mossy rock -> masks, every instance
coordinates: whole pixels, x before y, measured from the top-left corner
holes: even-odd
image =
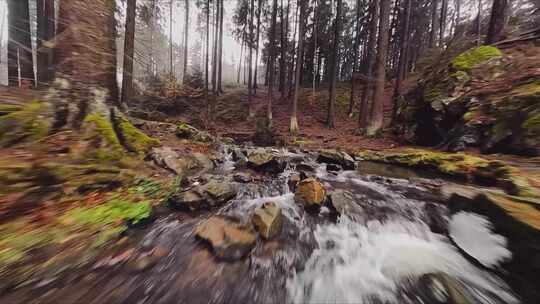
[[[519,195],[525,197],[536,197],[540,198],[540,189],[536,188],[521,170],[499,161],[494,161],[463,153],[449,153],[416,149],[407,149],[409,150],[380,152],[370,151],[362,151],[355,153],[355,156],[365,161],[371,161],[423,169],[428,169],[449,176],[472,182],[477,182],[488,183],[502,188],[508,193],[514,195]]]
[[[471,49],[457,56],[452,62],[452,66],[455,70],[462,71],[470,71],[474,66],[482,63],[488,60],[493,58],[502,57],[502,52],[498,48],[491,46],[482,46],[475,48]]]
[[[13,144],[26,139],[35,141],[46,136],[50,130],[51,125],[51,121],[48,115],[49,113],[49,107],[48,103],[38,101],[34,101],[26,105],[19,107],[8,105],[4,106],[0,111],[5,111],[6,115],[0,116],[0,144],[4,146]],[[7,111],[6,107],[9,107],[12,112]]]
[[[82,152],[79,148],[75,150],[75,155],[83,153],[85,157],[105,161],[117,161],[125,156],[124,148],[116,134],[112,121],[107,115],[100,113],[93,113],[86,116],[82,128],[85,132],[82,138]]]
[[[151,148],[156,147],[161,145],[159,140],[150,137],[134,126],[129,121],[126,117],[122,115],[118,115],[116,119],[116,123],[118,127],[118,131],[123,139],[125,145],[129,151],[137,153],[139,155],[145,155]]]

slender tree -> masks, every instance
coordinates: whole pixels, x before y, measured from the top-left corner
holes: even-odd
[[[506,17],[507,13],[506,13],[508,5],[508,0],[494,0],[492,8],[488,32],[486,39],[486,44],[492,44],[498,42],[501,38],[506,22]]]
[[[217,86],[218,62],[218,54],[219,32],[219,23],[220,1],[214,0],[214,20],[215,24],[214,29],[213,45],[212,76],[212,87],[213,93],[216,97],[219,94]]]
[[[172,39],[173,33],[173,25],[172,27],[173,19],[173,0],[170,0],[169,7],[169,71],[170,79],[172,79],[174,75],[173,64],[173,43]]]
[[[220,3],[219,24],[219,33],[218,60],[218,93],[223,93],[222,82],[223,59],[223,30],[224,8],[224,0],[216,0],[221,2]]]
[[[298,80],[300,79],[302,64],[301,65],[302,60],[296,60],[295,75],[294,95],[293,100],[293,105],[291,117],[290,122],[290,134],[296,134],[299,132],[299,128],[297,116],[298,106],[298,102],[300,83]],[[306,0],[299,0],[298,6],[299,4],[300,15],[298,20],[299,26],[298,47],[297,54],[298,58],[303,58],[304,50],[305,19]]]
[[[439,44],[441,47],[445,44],[443,42],[446,29],[446,25],[448,6],[448,0],[442,0],[441,5],[440,21],[439,34]]]
[[[429,47],[432,48],[436,46],[436,40],[438,29],[438,13],[437,15],[438,7],[438,0],[431,0],[431,26],[429,42]]]
[[[125,31],[124,50],[123,63],[123,71],[122,88],[122,92],[121,96],[123,104],[127,104],[131,98],[132,94],[133,80],[133,68],[134,46],[135,30],[136,8],[136,0],[127,0],[126,16]]]
[[[253,86],[254,92],[255,95],[258,88],[257,82],[258,84],[258,67],[259,59],[260,39],[260,35],[261,17],[261,13],[263,2],[263,0],[258,0],[257,17],[257,24],[256,45],[256,52],[255,61],[254,82]],[[254,111],[252,114],[250,111],[250,116],[254,116]]]
[[[8,81],[10,86],[18,86],[23,82],[34,86],[34,72],[32,50],[30,25],[29,0],[8,0],[8,49]],[[19,68],[20,70],[20,78],[19,75]]]
[[[206,106],[206,124],[209,124],[210,114],[209,89],[209,50],[210,44],[209,46],[210,36],[210,0],[207,0],[206,3],[206,30],[205,41],[206,39],[205,46],[205,85],[204,94]]]
[[[274,98],[275,67],[274,69],[275,64],[276,54],[275,45],[277,10],[277,0],[273,0],[272,16],[270,30],[269,43],[270,47],[269,52],[269,62],[268,66],[269,72],[268,98],[267,111],[267,116],[268,122],[271,127],[272,123],[272,106]]]
[[[377,28],[379,16],[379,7],[376,0],[371,0],[370,5],[370,17],[369,34],[366,59],[367,65],[365,75],[365,88],[362,94],[361,103],[359,111],[359,124],[360,130],[366,129],[370,111],[370,100],[372,96],[373,84],[373,71],[375,63],[375,52],[377,37]]]
[[[37,0],[37,59],[37,79],[38,85],[48,84],[52,78],[53,56],[52,40],[55,35],[55,11],[54,0]]]
[[[189,1],[191,0],[185,0],[185,14],[184,35],[184,49],[183,76],[183,83],[185,84],[188,75],[187,73],[188,63],[189,41]]]
[[[352,116],[355,102],[354,97],[355,82],[354,75],[356,72],[357,63],[358,59],[360,37],[361,23],[361,0],[356,0],[356,27],[355,32],[356,32],[354,44],[353,55],[353,63],[351,79],[351,85],[349,105],[348,113],[351,118]]]
[[[326,123],[329,128],[334,128],[335,126],[334,117],[336,93],[336,87],[338,75],[338,69],[340,58],[339,50],[340,42],[341,18],[342,0],[337,0],[336,14],[334,24],[334,34],[333,43],[332,56],[330,64],[330,81],[329,96],[327,118]]]
[[[375,135],[383,128],[384,108],[384,99],[385,77],[386,70],[385,69],[386,59],[388,47],[389,25],[390,0],[380,0],[380,14],[379,31],[376,62],[375,67],[375,72],[376,80],[373,98],[373,105],[371,109],[370,119],[370,123],[367,130],[367,134],[371,136]]]
[[[248,97],[249,117],[253,117],[254,108],[253,101],[253,85],[252,80],[253,74],[253,69],[252,65],[253,61],[253,53],[252,42],[250,41],[248,65],[249,66],[248,87]],[[250,15],[249,26],[250,32],[249,34],[250,40],[252,39],[254,32],[254,28],[253,24],[254,18],[254,0],[250,0]]]

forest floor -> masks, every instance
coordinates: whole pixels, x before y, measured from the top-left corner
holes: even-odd
[[[348,150],[361,149],[369,149],[378,150],[394,148],[400,145],[389,131],[380,136],[371,138],[358,134],[358,115],[356,111],[352,117],[348,115],[350,84],[340,84],[337,91],[335,121],[335,128],[329,129],[326,125],[326,119],[328,96],[328,88],[317,89],[314,97],[311,88],[303,88],[300,93],[298,111],[298,120],[301,132],[295,136],[290,135],[289,130],[290,116],[292,105],[292,98],[282,98],[280,93],[276,91],[276,100],[272,107],[273,115],[274,132],[278,143],[286,145],[295,145],[311,149],[337,147]],[[217,98],[215,116],[213,123],[209,128],[212,133],[242,141],[247,141],[256,132],[256,120],[266,117],[268,94],[267,88],[262,86],[258,89],[254,98],[254,104],[256,115],[255,119],[248,119],[248,95],[246,86],[227,87],[224,93]],[[385,121],[389,122],[392,109],[392,87],[388,87],[385,91]],[[193,115],[189,114],[179,115],[178,120],[193,123]],[[359,91],[354,95],[359,95]]]

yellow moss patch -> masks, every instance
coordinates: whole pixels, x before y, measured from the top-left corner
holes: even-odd
[[[150,148],[155,147],[160,145],[159,140],[150,137],[138,129],[129,122],[125,117],[121,116],[118,121],[118,125],[119,131],[124,138],[126,147],[133,152],[135,152],[140,155],[144,155]]]
[[[84,124],[84,128],[86,133],[83,139],[89,143],[89,151],[84,151],[87,157],[94,158],[99,160],[112,161],[120,160],[124,155],[124,149],[119,140],[116,134],[112,123],[109,118],[102,114],[96,113],[87,115],[85,119]]]
[[[476,156],[469,155],[464,153],[448,153],[431,151],[416,149],[407,149],[409,150],[384,152],[366,151],[361,151],[354,154],[358,157],[363,160],[420,168],[430,169],[443,174],[464,179],[471,181],[480,180],[490,181],[503,188],[510,194],[528,197],[540,197],[540,190],[532,185],[527,177],[518,169],[498,161],[489,160]]]
[[[0,116],[0,144],[4,145],[13,143],[27,138],[31,140],[35,140],[43,137],[47,135],[50,129],[50,121],[45,115],[47,116],[49,107],[47,103],[38,101],[34,101],[18,109],[12,108],[13,111],[6,115]]]
[[[452,62],[452,67],[457,70],[462,71],[468,71],[476,65],[484,62],[492,58],[501,57],[502,53],[498,48],[491,46],[481,46],[476,48],[471,49],[457,56]]]

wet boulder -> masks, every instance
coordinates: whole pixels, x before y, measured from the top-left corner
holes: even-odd
[[[232,187],[230,183],[226,182],[223,182],[215,180],[210,180],[208,183],[201,187],[202,191],[206,194],[211,206],[218,206],[232,199],[236,196],[236,190]]]
[[[342,170],[342,167],[340,165],[334,164],[328,164],[326,168],[327,171],[330,172],[338,172]]]
[[[194,211],[205,209],[209,208],[209,205],[206,197],[195,190],[189,190],[182,192],[176,193],[170,196],[168,201],[170,205],[176,208],[185,210]]]
[[[331,192],[328,196],[330,205],[335,211],[341,215],[347,216],[357,222],[363,222],[365,218],[365,211],[363,207],[359,205],[356,201],[356,197],[351,192],[342,190],[338,190]]]
[[[326,191],[324,187],[317,179],[313,178],[308,178],[299,182],[297,185],[294,198],[297,203],[301,203],[304,207],[309,208],[316,207],[320,207],[323,203],[325,201]]]
[[[320,163],[333,164],[341,166],[344,170],[353,170],[357,167],[354,160],[350,155],[345,152],[334,150],[328,149],[320,150],[317,160]]]
[[[233,180],[239,183],[249,183],[253,181],[253,177],[248,173],[244,172],[238,172],[233,175]]]
[[[277,156],[267,150],[263,149],[258,149],[251,152],[248,157],[248,166],[253,169],[261,173],[278,174],[284,171],[286,164],[280,160],[279,160]]]
[[[256,209],[252,217],[252,221],[257,230],[264,239],[270,239],[279,234],[282,224],[282,218],[281,209],[273,202],[266,202],[260,207]]]
[[[198,238],[207,242],[212,248],[214,253],[218,258],[229,261],[232,261],[240,259],[247,255],[256,243],[256,236],[254,232],[247,228],[243,227],[236,223],[230,221],[221,217],[214,216],[197,226],[195,234]]]
[[[190,160],[185,158],[181,158],[179,154],[170,147],[160,147],[158,148],[153,148],[149,154],[149,158],[154,161],[155,164],[174,173],[179,176],[183,176],[188,169],[194,165]]]
[[[235,197],[237,193],[235,188],[225,181],[211,180],[206,183],[206,184],[198,186],[188,190],[184,191],[181,190],[173,194],[169,197],[168,202],[171,206],[183,210],[196,211],[209,209],[213,207],[217,207],[222,205]]]
[[[296,170],[300,171],[309,172],[315,172],[315,168],[312,165],[304,163],[300,163],[296,165]]]

